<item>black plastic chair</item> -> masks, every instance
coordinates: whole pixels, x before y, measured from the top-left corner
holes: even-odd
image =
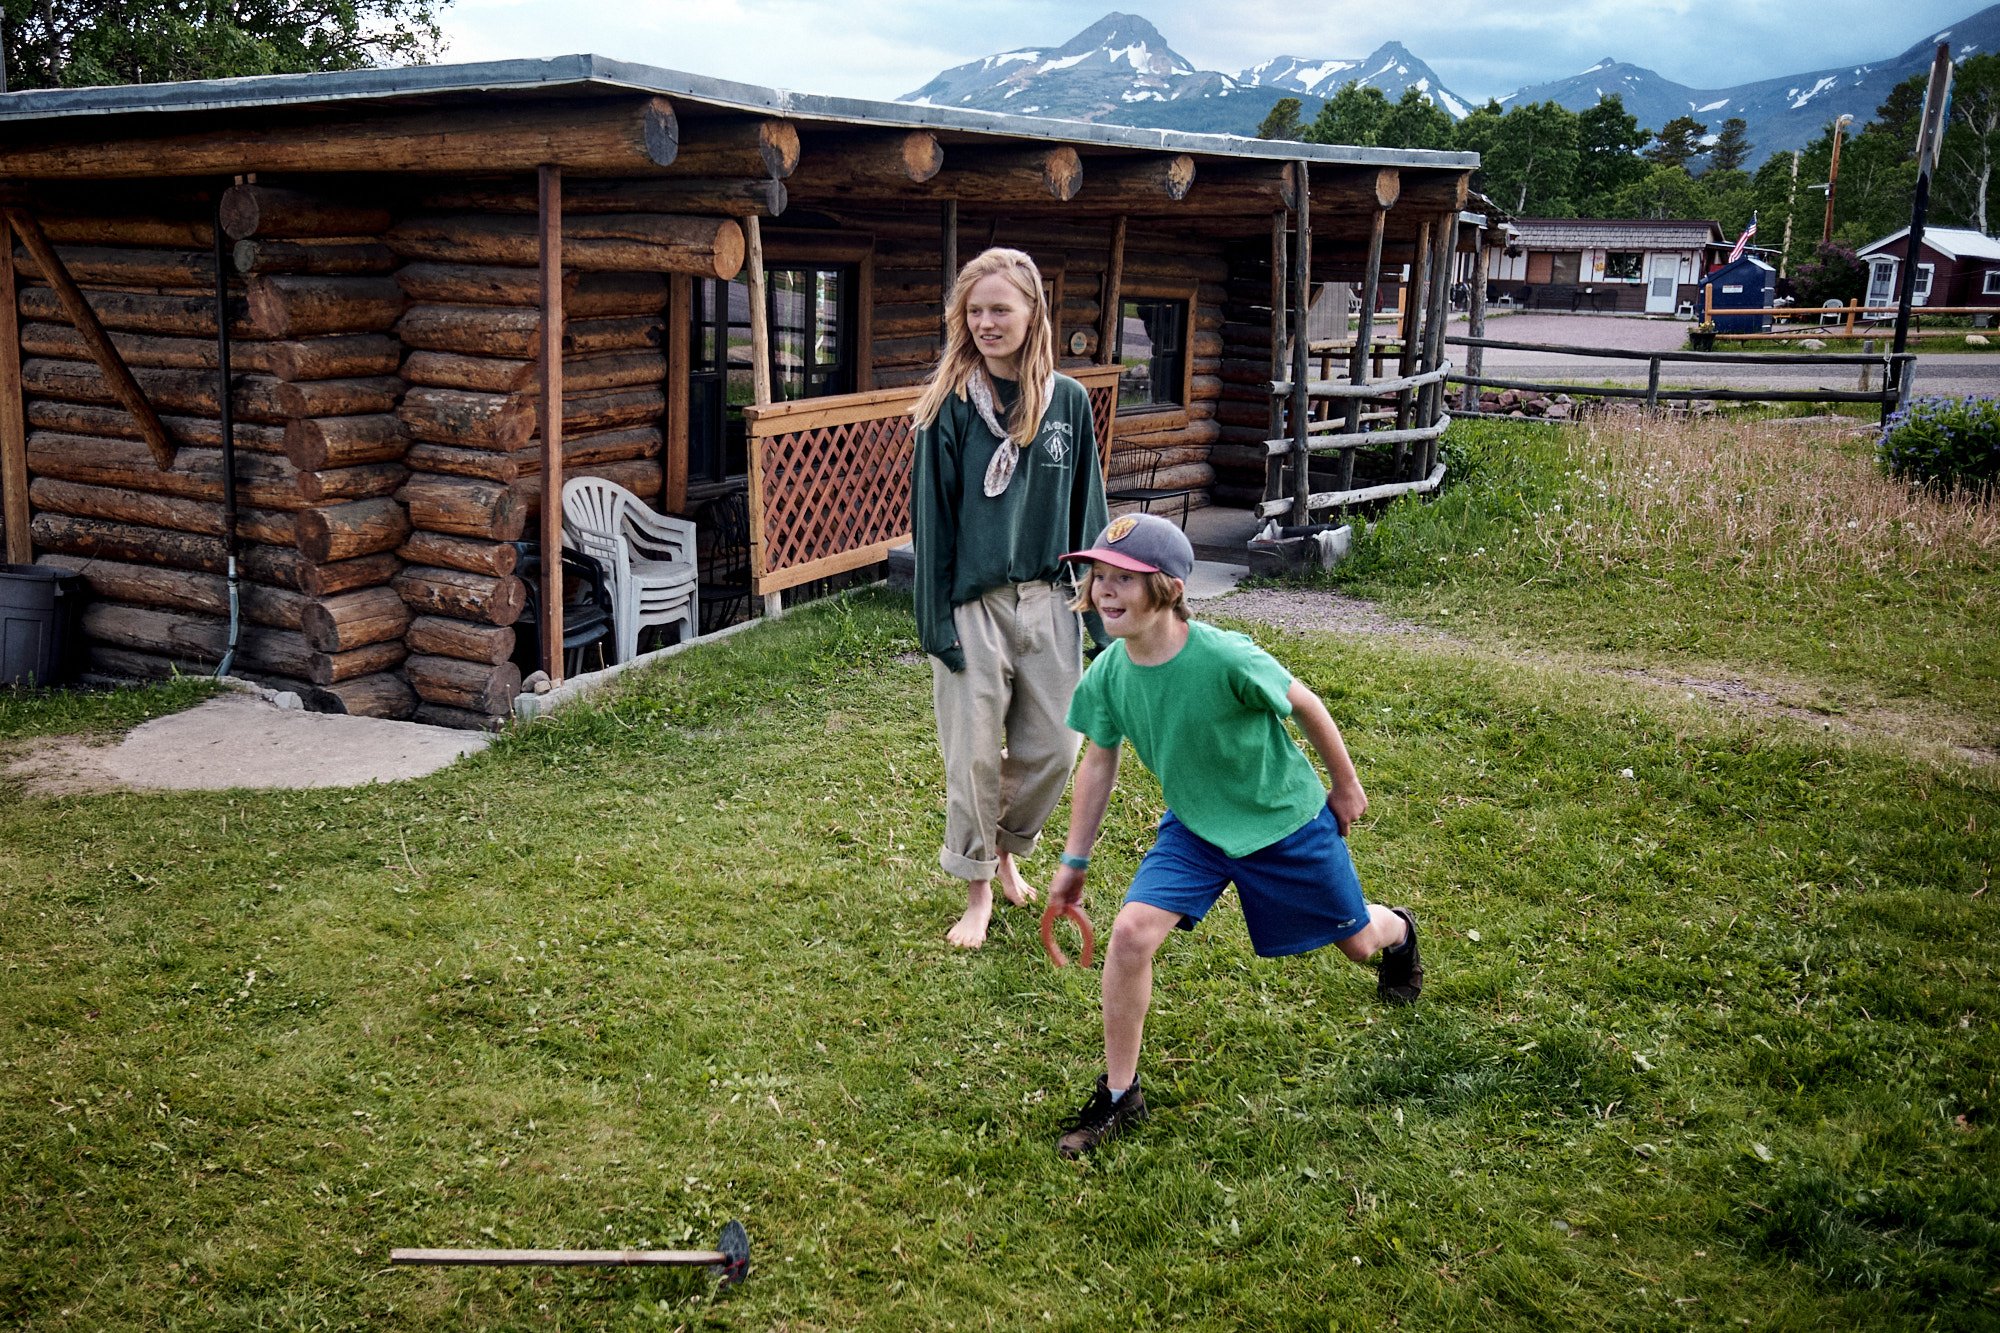
[[[750,601],[750,547],[747,492],[739,489],[707,499],[692,514],[697,533],[698,593],[702,633],[712,633],[740,620]]]
[[[596,647],[598,666],[606,665],[605,645],[609,641],[613,605],[607,581],[596,559],[565,547],[561,552],[563,576],[563,669],[566,676],[581,673],[587,648]],[[540,600],[542,589],[542,562],[539,543],[531,539],[513,542],[519,553],[515,574],[527,585],[527,604],[516,625],[515,661],[528,673],[540,667]]]
[[[1106,498],[1110,504],[1138,503],[1143,511],[1150,514],[1154,503],[1179,499],[1181,508],[1179,525],[1185,530],[1191,499],[1192,487],[1159,487],[1157,482],[1164,455],[1161,450],[1144,447],[1135,447],[1121,452],[1141,459],[1142,467],[1133,476],[1144,476],[1143,484],[1108,491]]]

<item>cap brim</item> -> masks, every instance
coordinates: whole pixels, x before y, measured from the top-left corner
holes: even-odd
[[[1066,561],[1074,560],[1100,562],[1133,572],[1154,573],[1164,572],[1157,567],[1121,553],[1101,548],[1092,548],[1064,554],[1061,558]]]

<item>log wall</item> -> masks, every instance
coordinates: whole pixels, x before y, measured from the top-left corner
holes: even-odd
[[[81,569],[95,593],[86,625],[92,664],[109,675],[213,671],[227,644],[227,597],[212,201],[190,194],[146,198],[146,218],[123,216],[111,205],[66,217],[52,231],[57,251],[179,447],[171,468],[160,469],[34,260],[16,250],[33,541],[43,561]],[[395,565],[379,558],[400,540],[401,518],[388,498],[407,478],[393,414],[402,392],[399,345],[388,334],[404,303],[391,274],[396,258],[373,237],[325,233],[308,222],[286,232],[239,237],[225,268],[228,282],[242,620],[235,673],[300,693],[316,708],[406,717],[416,701],[398,673],[408,618],[387,586]],[[342,442],[332,447],[296,447],[307,440]]]

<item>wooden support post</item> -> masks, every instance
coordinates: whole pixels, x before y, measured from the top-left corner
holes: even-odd
[[[1291,408],[1293,476],[1292,519],[1295,525],[1309,522],[1310,478],[1306,383],[1308,354],[1307,321],[1311,256],[1310,193],[1308,163],[1297,163],[1295,222],[1296,236],[1291,268],[1290,306],[1295,316],[1291,363]],[[1376,252],[1379,258],[1379,223]]]
[[[542,666],[554,684],[564,679],[564,613],[562,567],[563,411],[562,171],[559,165],[545,164],[538,169],[541,398],[539,408],[542,460],[540,527],[542,578],[539,626]]]
[[[1403,344],[1399,365],[1399,376],[1408,377],[1414,373],[1421,353],[1422,313],[1427,285],[1427,260],[1430,238],[1430,222],[1421,223],[1415,261],[1411,265],[1411,284],[1403,294],[1401,333]],[[1397,429],[1408,429],[1414,414],[1418,393],[1405,389],[1399,394]],[[1396,453],[1396,465],[1399,470],[1408,458],[1408,445],[1398,445]]]
[[[753,399],[756,406],[768,406],[772,402],[771,353],[764,254],[759,219],[746,218],[748,254],[746,262],[749,290]],[[751,438],[747,463],[752,479],[752,514],[753,530],[761,541],[762,473],[761,441]],[[764,593],[764,616],[777,619],[783,612],[782,591]]]
[[[5,218],[56,293],[66,313],[118,401],[134,417],[159,469],[165,470],[173,465],[177,445],[116,349],[85,296],[31,214],[16,206],[4,209]]]
[[[688,480],[690,431],[690,403],[689,374],[694,293],[693,280],[688,274],[674,274],[669,281],[667,369],[666,391],[667,395],[663,501],[666,511],[677,514],[686,509]]]
[[[11,237],[0,227],[0,313],[0,506],[4,506],[5,562],[24,565],[32,562],[31,516],[25,446],[25,406],[21,374],[18,316]]]
[[[1377,207],[1374,211],[1362,285],[1361,304],[1349,366],[1350,383],[1359,385],[1369,382],[1374,334],[1374,314],[1379,295],[1379,283],[1386,224],[1387,208]],[[1347,414],[1347,432],[1359,432],[1363,404],[1361,398],[1349,399]]]
[[[940,205],[940,248],[941,334],[948,345],[950,333],[946,320],[959,267],[958,252],[958,204],[956,199],[947,199]]]
[[[1645,401],[1647,412],[1657,410],[1661,368],[1661,362],[1657,356],[1648,357],[1648,380]]]
[[[1469,336],[1475,340],[1485,338],[1486,295],[1490,276],[1490,253],[1483,227],[1477,234],[1471,297],[1469,308]],[[1468,348],[1466,375],[1475,380],[1482,374],[1484,348],[1476,345]],[[1477,384],[1466,384],[1461,407],[1467,411],[1477,410],[1479,390]]]
[[[1099,364],[1110,365],[1117,359],[1117,336],[1121,328],[1122,279],[1128,224],[1127,216],[1120,214],[1114,221],[1101,301],[1098,358]]]
[[[1270,260],[1270,333],[1269,378],[1274,382],[1285,379],[1287,321],[1286,312],[1289,273],[1288,269],[1287,216],[1284,211],[1273,211]],[[1284,424],[1284,408],[1278,395],[1274,391],[1269,397],[1266,439],[1278,439]],[[1279,497],[1283,466],[1276,456],[1267,461],[1264,499],[1269,500]]]
[[[1440,217],[1434,230],[1430,289],[1426,315],[1428,327],[1424,341],[1423,369],[1429,371],[1441,366],[1445,359],[1445,335],[1449,312],[1449,275],[1456,249],[1459,212],[1455,206]],[[1439,380],[1424,387],[1419,399],[1419,424],[1429,427],[1442,417],[1445,397],[1443,381]],[[1421,471],[1412,479],[1420,479],[1433,469],[1441,442],[1434,436],[1417,454],[1421,460]]]

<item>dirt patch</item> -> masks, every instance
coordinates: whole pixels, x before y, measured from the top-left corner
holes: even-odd
[[[1447,642],[1449,637],[1416,623],[1386,614],[1371,602],[1337,592],[1315,589],[1292,589],[1268,587],[1238,588],[1227,594],[1198,602],[1201,612],[1248,620],[1290,631],[1384,635]]]
[[[49,797],[119,790],[201,790],[341,787],[405,780],[430,774],[490,743],[489,735],[410,723],[282,709],[255,694],[229,692],[185,711],[148,721],[115,740],[70,736],[35,740],[5,766],[8,775],[33,795]]]

